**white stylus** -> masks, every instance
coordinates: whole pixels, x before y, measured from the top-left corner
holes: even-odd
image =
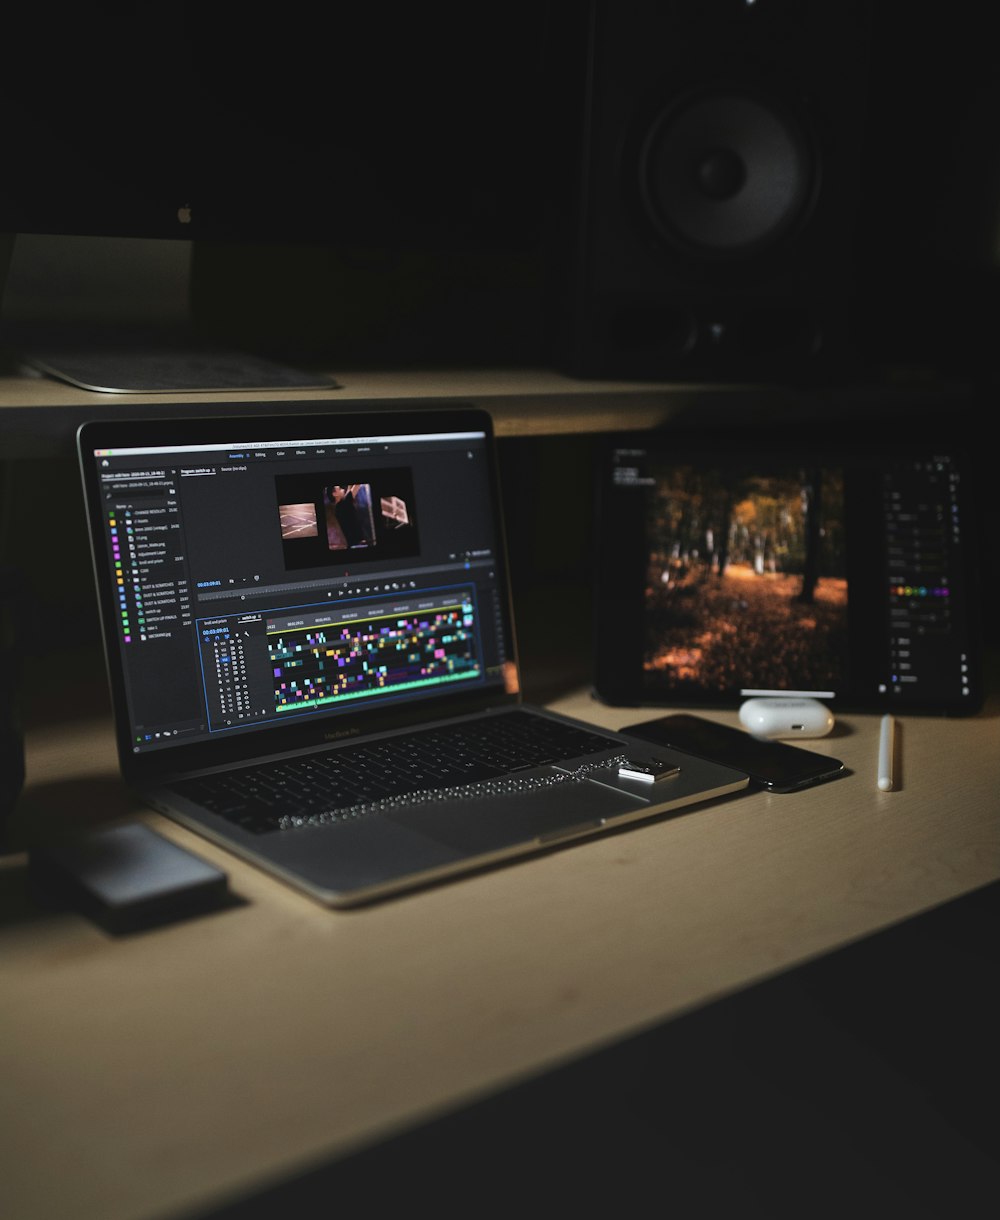
[[[892,715],[886,714],[881,719],[878,761],[878,775],[877,785],[880,791],[890,791],[893,787],[894,721]]]

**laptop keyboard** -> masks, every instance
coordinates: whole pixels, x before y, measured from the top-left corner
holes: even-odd
[[[346,819],[421,795],[453,789],[463,790],[509,778],[515,791],[518,771],[605,752],[619,744],[606,736],[521,710],[497,716],[340,748],[331,751],[178,782],[172,786],[179,793],[253,833],[267,833]]]

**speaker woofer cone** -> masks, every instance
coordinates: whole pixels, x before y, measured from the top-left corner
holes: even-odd
[[[771,246],[791,231],[806,216],[820,169],[804,130],[783,109],[761,99],[731,90],[685,98],[663,111],[654,122],[641,148],[640,185],[646,212],[661,235],[700,254],[711,253],[721,257],[741,257]]]

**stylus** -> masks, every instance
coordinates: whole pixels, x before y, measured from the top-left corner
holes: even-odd
[[[880,791],[890,791],[893,786],[894,722],[892,715],[886,714],[881,718],[878,763],[878,775],[877,785]]]

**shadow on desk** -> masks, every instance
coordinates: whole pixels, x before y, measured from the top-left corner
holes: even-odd
[[[781,1217],[907,1216],[907,1220],[976,1215],[1000,1184],[1000,1127],[996,1108],[998,1006],[994,988],[1000,884],[995,884],[859,943],[248,1200],[206,1214],[198,1220],[259,1220],[271,1216],[323,1217],[353,1204],[371,1209],[424,1206],[448,1215],[578,1209],[587,1215],[607,1206],[624,1215]]]
[[[36,783],[22,795],[6,826],[0,827],[0,854],[27,850],[38,838],[54,831],[84,831],[133,815],[137,807],[137,801],[123,784],[118,776],[94,776],[89,778]]]

